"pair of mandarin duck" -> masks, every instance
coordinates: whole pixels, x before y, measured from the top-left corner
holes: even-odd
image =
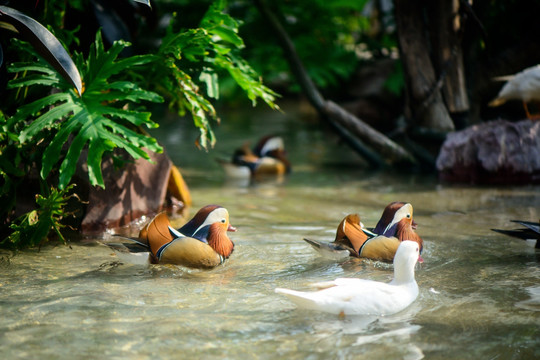
[[[166,213],[162,212],[153,218],[140,232],[138,238],[128,238],[132,246],[128,247],[131,252],[149,252],[149,262],[155,264],[172,264],[195,268],[209,269],[224,263],[230,256],[234,249],[234,242],[228,237],[227,231],[237,231],[230,223],[228,210],[218,205],[207,205],[200,209],[191,220],[177,230],[172,226]],[[386,207],[380,220],[373,232],[364,228],[356,214],[348,215],[339,225],[335,241],[331,243],[325,243],[306,239],[311,245],[322,253],[336,253],[347,256],[364,257],[381,260],[392,261],[400,242],[404,240],[412,240],[419,244],[420,252],[422,248],[422,239],[412,230],[416,225],[412,218],[412,207],[409,203],[393,202]]]
[[[281,137],[272,135],[261,138],[253,149],[249,148],[249,143],[245,143],[242,147],[234,151],[231,161],[217,159],[224,169],[227,176],[231,178],[247,178],[256,179],[261,177],[288,174],[291,170],[291,165],[287,157],[284,145],[284,141]]]

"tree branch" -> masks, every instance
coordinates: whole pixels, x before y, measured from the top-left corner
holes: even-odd
[[[254,0],[255,3],[262,15],[268,22],[276,35],[279,42],[289,63],[290,68],[308,99],[322,118],[329,122],[336,131],[346,140],[348,144],[372,165],[379,166],[386,164],[391,165],[417,165],[416,159],[405,149],[342,108],[334,102],[325,100],[316,87],[305,69],[297,53],[294,45],[277,17],[264,0]]]

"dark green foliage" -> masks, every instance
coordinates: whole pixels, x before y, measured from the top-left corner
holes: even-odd
[[[57,74],[48,63],[41,60],[33,63],[14,64],[9,70],[22,75],[9,83],[9,87],[16,88],[34,85],[45,85],[61,90],[19,107],[17,113],[9,120],[12,125],[23,121],[26,125],[20,131],[19,140],[22,144],[29,143],[36,144],[49,137],[52,130],[55,134],[43,154],[40,174],[44,180],[61,159],[58,185],[61,190],[69,184],[82,151],[86,146],[88,150],[87,164],[90,184],[105,187],[101,172],[101,164],[103,155],[117,147],[123,148],[134,158],[150,158],[143,148],[153,151],[162,151],[156,140],[140,133],[137,129],[142,126],[149,128],[157,126],[150,118],[150,113],[126,109],[130,103],[145,101],[159,102],[163,100],[156,94],[142,89],[133,82],[113,79],[118,74],[152,61],[151,56],[138,56],[117,60],[118,55],[127,44],[120,42],[115,43],[108,51],[104,50],[99,34],[86,62],[79,54],[77,61],[85,82],[85,89],[81,95],[62,77]],[[69,141],[68,150],[64,145]]]
[[[13,98],[3,104],[0,115],[0,200],[3,205],[0,211],[0,234],[7,236],[0,244],[17,248],[42,244],[52,229],[63,240],[59,232],[74,174],[79,163],[86,165],[90,185],[105,187],[101,171],[102,158],[117,148],[123,149],[134,159],[142,158],[149,159],[148,151],[159,152],[163,150],[155,139],[146,134],[145,128],[157,127],[143,107],[144,102],[163,102],[161,94],[167,98],[170,107],[182,114],[187,113],[192,115],[194,123],[201,131],[200,145],[205,148],[214,145],[216,140],[210,126],[211,120],[219,120],[211,100],[219,98],[219,78],[228,75],[245,92],[254,105],[258,97],[273,108],[278,108],[274,101],[277,94],[262,84],[260,77],[238,53],[245,46],[238,34],[239,23],[224,12],[225,1],[217,1],[210,7],[196,28],[173,30],[177,22],[174,18],[158,50],[146,54],[126,57],[127,42],[115,41],[106,49],[99,31],[86,56],[75,52],[73,63],[62,45],[84,47],[77,36],[79,26],[75,29],[64,28],[67,2],[50,0],[40,14],[56,35],[60,37],[59,41],[34,20],[14,10],[6,10],[11,14],[4,18],[25,29],[32,25],[34,29],[27,38],[33,47],[16,41],[10,48],[10,55],[15,54],[19,62],[7,61],[12,78],[7,88]],[[23,192],[27,195],[42,192],[36,196],[36,209],[14,219],[18,194]],[[85,0],[71,2],[72,9],[81,13],[90,10]],[[52,41],[41,41],[38,34],[46,34]],[[33,189],[27,184],[37,184],[40,189]],[[136,1],[149,6],[149,1]],[[78,73],[83,80],[77,82]]]
[[[47,237],[52,229],[60,240],[65,243],[65,240],[60,231],[64,226],[61,222],[64,217],[68,215],[64,210],[69,198],[74,195],[67,195],[73,186],[72,185],[63,190],[59,190],[52,188],[47,195],[36,195],[36,210],[31,211],[21,216],[13,221],[10,226],[12,232],[10,236],[0,241],[0,245],[13,248],[22,248],[40,245]]]
[[[293,41],[299,56],[316,85],[322,89],[332,89],[348,78],[358,67],[361,60],[358,53],[370,53],[378,57],[382,48],[395,46],[395,39],[393,43],[385,42],[390,38],[384,37],[385,43],[373,38],[373,22],[380,19],[371,17],[371,13],[363,13],[366,1],[298,1],[294,2],[278,0],[280,1],[266,1],[280,17],[280,21]],[[293,79],[289,78],[289,67],[274,34],[268,31],[268,26],[265,20],[250,2],[242,2],[230,10],[231,14],[244,20],[240,33],[247,45],[245,57],[267,81],[282,84],[289,86],[294,90],[299,90]],[[385,31],[381,28],[381,41]]]

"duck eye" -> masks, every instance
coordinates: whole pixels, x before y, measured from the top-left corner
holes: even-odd
[[[221,223],[226,223],[226,219],[221,219]]]
[[[407,214],[406,217],[409,218],[412,216],[409,214]]]

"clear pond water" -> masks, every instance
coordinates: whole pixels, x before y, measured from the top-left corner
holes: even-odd
[[[173,160],[181,167],[194,199],[191,215],[200,207],[213,202],[229,209],[232,224],[240,230],[230,235],[237,247],[226,265],[206,272],[171,266],[143,266],[124,263],[96,238],[83,242],[73,239],[68,246],[59,245],[13,254],[5,251],[0,252],[0,350],[4,359],[397,359],[540,359],[540,253],[521,241],[492,232],[490,228],[512,228],[511,218],[537,221],[540,217],[540,186],[475,187],[440,184],[435,177],[368,171],[358,157],[310,119],[291,107],[284,114],[260,110],[227,112],[217,130],[218,143],[213,151],[198,151],[192,145],[197,135],[189,123],[167,118],[155,133]],[[287,299],[274,293],[275,286],[307,290],[308,283],[340,277],[360,277],[389,282],[393,266],[378,261],[354,259],[333,262],[320,258],[301,238],[306,237],[332,241],[338,223],[348,213],[358,212],[367,226],[375,225],[385,205],[392,201],[412,202],[418,233],[424,238],[424,261],[415,271],[421,294],[412,306],[398,314],[381,318],[337,316],[296,309]],[[230,155],[232,149],[247,139],[254,141],[267,133],[282,133],[295,169],[283,182],[268,182],[247,186],[226,180],[214,158]]]

